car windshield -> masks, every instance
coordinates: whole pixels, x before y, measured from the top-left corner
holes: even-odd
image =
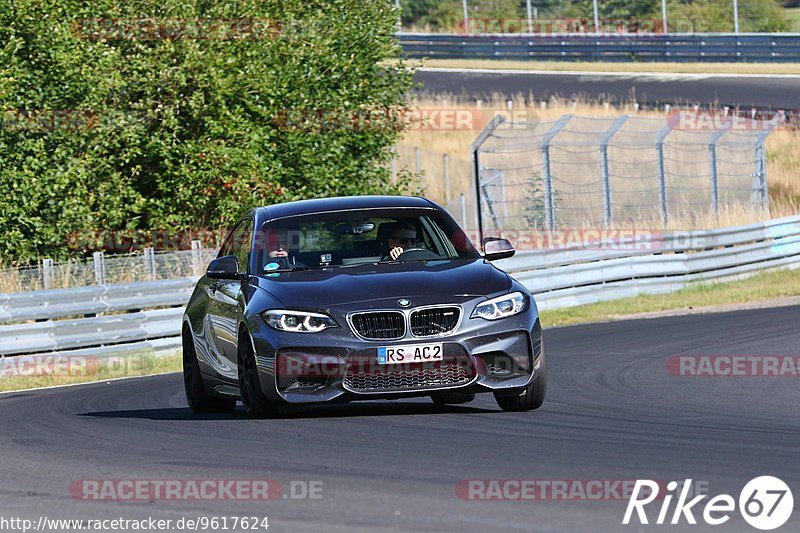
[[[401,261],[470,260],[480,257],[460,227],[448,216],[436,209],[370,209],[289,217],[265,223],[258,234],[254,246],[259,258],[258,264],[263,272],[288,269],[298,270],[362,264]]]

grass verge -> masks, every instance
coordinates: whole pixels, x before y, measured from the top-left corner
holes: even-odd
[[[800,64],[754,63],[671,63],[649,62],[570,62],[548,61],[444,59],[422,59],[422,67],[439,68],[518,70],[527,70],[560,72],[567,71],[590,72],[647,73],[724,74],[800,74]]]
[[[786,10],[787,15],[792,25],[791,31],[796,32],[800,32],[800,8],[790,8]]]
[[[643,313],[692,309],[737,304],[761,302],[785,297],[800,296],[800,270],[783,270],[761,274],[745,280],[722,283],[709,283],[695,284],[674,293],[662,295],[646,295],[570,308],[541,312],[541,320],[544,327],[561,326],[582,323],[606,321]]]
[[[179,351],[165,355],[158,356],[147,353],[110,357],[44,355],[46,356],[11,356],[0,359],[0,392],[13,391],[34,388],[59,386],[129,377],[144,376],[176,371],[180,371],[182,367],[182,359]]]

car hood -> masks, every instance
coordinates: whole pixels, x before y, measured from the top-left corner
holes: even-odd
[[[267,274],[256,277],[258,286],[270,293],[287,307],[315,308],[336,307],[344,304],[367,301],[377,301],[388,298],[421,297],[416,300],[449,302],[479,296],[485,296],[508,291],[511,284],[509,276],[482,259],[374,264],[364,264],[324,269]]]

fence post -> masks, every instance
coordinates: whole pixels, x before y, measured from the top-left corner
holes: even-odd
[[[53,263],[52,259],[43,259],[42,266],[43,282],[43,286],[45,290],[49,290],[53,288],[54,284]]]
[[[768,195],[766,191],[766,172],[765,151],[763,141],[759,138],[756,144],[755,170],[753,175],[752,194],[751,196],[754,207],[766,208]]]
[[[391,153],[390,166],[391,184],[394,185],[396,184],[397,175],[396,166],[396,151],[395,147],[391,147],[390,151]]]
[[[156,278],[156,272],[154,256],[154,250],[151,246],[143,249],[143,254],[145,266],[146,271],[152,280]]]
[[[105,285],[105,264],[104,255],[103,251],[93,252],[93,261],[95,273],[95,283],[98,285]]]
[[[473,189],[475,197],[475,212],[478,236],[478,240],[482,240],[483,236],[481,208],[481,170],[479,153],[482,146],[498,126],[506,121],[504,116],[497,114],[487,125],[471,145],[471,159],[474,184]]]
[[[192,267],[193,275],[198,277],[202,275],[202,269],[201,252],[202,244],[200,240],[191,240],[191,249]]]
[[[419,190],[422,191],[423,186],[421,156],[421,152],[419,147],[415,145],[414,149],[415,163],[415,173],[417,177],[418,181]]]
[[[753,199],[754,205],[758,200],[758,206],[768,212],[769,210],[769,196],[766,172],[767,173],[765,140],[772,132],[772,131],[783,123],[785,119],[785,116],[781,110],[768,124],[768,128],[757,137],[756,142],[756,147],[755,170],[753,184]]]
[[[449,166],[449,158],[448,154],[443,154],[443,163],[445,194],[445,204],[449,203],[450,195],[450,189]]]
[[[552,173],[550,155],[550,143],[575,115],[568,114],[561,117],[548,131],[543,137],[541,143],[541,147],[543,166],[544,195],[546,222],[547,230],[552,231],[556,229],[555,207],[552,180]]]
[[[612,125],[602,135],[600,141],[600,156],[602,179],[602,186],[604,213],[604,224],[607,229],[612,223],[611,187],[610,180],[608,156],[608,145],[613,137],[625,123],[629,119],[629,115],[622,115],[616,119]]]
[[[460,197],[460,202],[461,220],[462,228],[466,228],[467,220],[466,207],[466,203],[465,194],[461,192]]]
[[[656,142],[657,154],[658,178],[659,200],[660,211],[662,220],[662,224],[665,228],[669,221],[667,205],[666,180],[664,157],[664,146],[666,138],[671,132],[674,126],[673,121],[668,121],[668,124],[658,133]]]
[[[711,193],[711,206],[716,218],[718,217],[719,211],[719,192],[718,171],[717,148],[717,144],[719,140],[728,130],[730,126],[730,122],[726,121],[727,125],[713,134],[709,141],[710,173],[711,181],[710,185]]]
[[[493,181],[499,180],[500,182],[501,191],[505,194],[503,182],[503,175],[502,171],[496,170],[496,173],[494,177],[490,179],[481,181],[481,186],[482,196],[486,202],[486,206],[492,219],[495,230],[500,234],[502,230],[498,217],[494,207],[494,204],[487,188]]]

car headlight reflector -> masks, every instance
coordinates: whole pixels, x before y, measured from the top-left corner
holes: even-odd
[[[282,310],[269,310],[262,315],[269,326],[277,330],[290,332],[313,333],[321,332],[326,329],[339,327],[337,323],[330,317],[323,314],[300,311]]]
[[[472,314],[471,318],[482,318],[488,320],[495,320],[515,315],[525,310],[527,306],[527,298],[522,292],[513,292],[478,304]]]

